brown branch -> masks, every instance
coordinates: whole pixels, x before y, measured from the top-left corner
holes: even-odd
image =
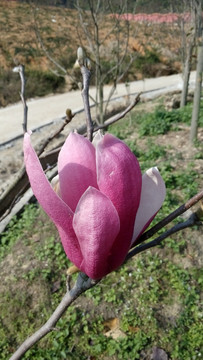
[[[168,237],[177,232],[184,229],[192,226],[196,224],[199,224],[199,220],[196,214],[195,213],[191,213],[193,214],[184,222],[179,223],[174,226],[170,229],[168,230],[164,233],[159,236],[155,239],[147,243],[139,245],[129,252],[125,260],[126,261],[133,257],[134,256],[150,248],[160,245],[161,242]],[[135,247],[137,245],[136,243]]]
[[[102,129],[106,128],[119,120],[125,117],[125,115],[133,109],[137,104],[140,100],[140,97],[141,93],[139,93],[129,106],[121,112],[115,115],[109,119],[104,122],[104,124],[102,124],[94,128],[94,132],[100,129]]]
[[[74,286],[69,292],[68,288],[67,291],[60,303],[54,312],[46,323],[38,330],[34,334],[27,338],[17,350],[11,357],[10,360],[17,360],[21,358],[30,348],[46,335],[53,330],[56,324],[61,317],[74,300],[76,300],[82,293],[95,286],[100,280],[94,281],[86,276],[85,274],[79,273],[77,281]]]
[[[190,199],[184,204],[182,205],[174,211],[147,231],[141,235],[141,236],[136,243],[131,247],[134,247],[143,242],[151,237],[161,229],[172,221],[179,216],[185,212],[193,206],[203,198],[203,190],[201,191]]]
[[[60,127],[59,129],[58,129],[44,141],[40,148],[36,151],[38,156],[40,156],[43,152],[49,143],[63,131],[66,126],[66,125],[70,123],[72,119],[75,115],[73,114],[72,113],[70,109],[68,109],[65,111],[69,110],[70,112],[68,116],[67,115],[63,123]]]

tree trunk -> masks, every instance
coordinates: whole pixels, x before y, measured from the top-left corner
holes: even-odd
[[[189,83],[190,74],[191,70],[191,66],[192,52],[193,51],[195,38],[193,38],[190,43],[188,47],[187,56],[184,67],[183,85],[183,90],[182,90],[180,107],[184,107],[187,103],[187,99]]]
[[[190,141],[193,142],[197,139],[198,122],[199,118],[200,106],[201,94],[202,86],[202,82],[203,62],[203,39],[201,39],[201,44],[199,44],[198,49],[197,69],[196,70],[196,80],[194,96],[193,108],[191,126],[190,137]]]
[[[197,42],[198,46],[197,51],[197,57],[196,76],[196,80],[194,96],[193,107],[190,135],[190,141],[193,142],[197,139],[198,124],[200,108],[201,93],[202,87],[202,83],[203,61],[203,32],[202,11],[202,5],[201,0],[194,0],[194,5],[196,13],[196,17],[197,35],[198,33]]]

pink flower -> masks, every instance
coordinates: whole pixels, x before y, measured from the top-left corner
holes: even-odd
[[[165,184],[156,168],[149,169],[142,177],[138,161],[135,156],[123,142],[108,133],[98,141],[96,148],[87,139],[75,133],[71,133],[68,137],[60,152],[58,160],[59,186],[58,196],[48,181],[43,171],[38,158],[30,143],[30,136],[26,132],[24,140],[25,165],[32,189],[40,204],[55,224],[59,232],[63,246],[68,258],[82,271],[93,279],[99,279],[120,266],[123,262],[131,246],[146,228],[152,220],[161,206],[165,196]]]

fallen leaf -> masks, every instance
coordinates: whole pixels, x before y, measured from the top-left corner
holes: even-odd
[[[104,334],[107,337],[111,337],[116,340],[119,338],[123,338],[127,336],[123,331],[118,328],[117,328],[113,330],[111,330],[109,331]]]
[[[106,320],[103,324],[106,329],[110,329],[103,334],[107,337],[111,337],[116,340],[116,339],[121,338],[127,337],[126,336],[126,335],[123,331],[119,329],[120,323],[119,318],[111,318],[113,319]]]
[[[118,318],[113,318],[108,320],[107,320],[103,323],[104,327],[108,328],[110,330],[116,330],[114,329],[119,328],[120,322]]]

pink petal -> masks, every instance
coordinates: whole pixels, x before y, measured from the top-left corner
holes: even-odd
[[[27,132],[24,137],[24,158],[27,172],[33,192],[44,210],[49,216],[55,224],[60,234],[63,246],[66,253],[68,257],[76,266],[80,266],[82,260],[82,256],[79,245],[72,226],[73,214],[71,210],[57,195],[52,188],[45,175],[42,168],[38,158],[34,150],[31,145],[30,141],[30,137]]]
[[[136,217],[134,227],[134,231],[132,241],[133,244],[136,240],[144,231],[149,225],[155,216],[159,209],[160,209],[165,198],[166,192],[165,184],[157,168],[154,167],[147,170],[142,179],[142,190],[141,194],[140,205]]]
[[[90,278],[97,279],[101,278],[111,271],[111,264],[108,259],[113,244],[120,229],[120,221],[116,210],[111,201],[104,195],[95,188],[89,187],[81,198],[77,206],[73,221],[73,227],[80,244],[80,246],[84,261],[80,269],[86,273]]]
[[[96,171],[95,150],[94,146],[86,139],[82,136],[75,133],[71,133],[68,137],[60,152],[58,160],[58,170],[59,174],[60,184],[61,197],[70,208],[74,211],[80,198],[85,191],[89,186],[97,187],[96,176]]]
[[[131,244],[132,234],[133,236],[134,221],[140,200],[142,177],[138,161],[134,155],[124,143],[110,134],[106,134],[101,141],[97,144],[96,154],[98,181],[99,190],[107,196],[113,203],[119,215],[121,227],[120,232],[113,246],[112,251],[111,263],[114,269],[121,265]]]

